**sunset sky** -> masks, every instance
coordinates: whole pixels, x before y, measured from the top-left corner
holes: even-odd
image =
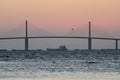
[[[100,30],[104,32],[116,35],[116,37],[120,37],[119,34],[120,36],[120,0],[0,0],[0,34],[4,33],[4,32],[16,27],[20,25],[20,24],[24,24],[24,22],[26,19],[31,23],[37,26],[50,32],[59,33],[63,33],[70,32],[73,26],[74,28],[79,30],[79,27],[81,27],[80,30],[85,29],[83,30],[87,30],[88,28],[88,21],[91,21],[92,23],[93,32],[98,32]],[[34,26],[30,26],[33,28],[34,30]],[[96,35],[101,35],[97,33],[96,33]],[[99,30],[98,31],[94,31],[97,30]],[[81,32],[83,31],[79,31]]]

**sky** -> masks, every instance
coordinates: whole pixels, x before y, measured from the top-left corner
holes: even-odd
[[[86,36],[87,36],[88,28],[88,22],[91,21],[92,23],[92,28],[93,36],[104,36],[103,33],[110,35],[106,37],[118,37],[119,39],[120,35],[119,31],[120,29],[120,5],[120,0],[0,0],[0,34],[4,34],[7,35],[15,33],[12,31],[10,34],[4,33],[15,28],[16,27],[20,27],[20,25],[23,26],[22,29],[24,29],[24,23],[26,19],[32,24],[36,26],[41,29],[46,30],[46,32],[51,32],[51,36],[52,35],[60,34],[59,35],[70,33],[72,34],[75,33],[81,35],[82,34]],[[20,48],[21,48],[24,43],[21,42],[24,42],[22,41],[1,41],[0,44],[3,45],[1,48],[11,48],[11,46],[6,46],[9,45],[13,45],[14,48],[17,44],[22,45],[17,47]],[[42,43],[46,43],[47,44],[42,44],[42,46],[51,47],[59,46],[59,44],[63,44],[69,41],[67,40],[55,40],[56,43],[54,43],[50,45],[51,41],[55,41],[51,39],[49,40],[43,40]],[[73,47],[75,48],[79,48],[80,46],[79,45],[86,46],[88,44],[86,44],[86,40],[82,42],[86,45],[83,44],[79,44],[78,46],[76,46],[78,43],[79,41],[70,40],[71,45],[68,45],[68,47],[73,48],[71,47],[73,44],[77,47]],[[35,45],[34,46],[30,48],[39,48],[41,43],[38,39],[36,44],[36,41],[32,41],[31,39],[31,45]],[[29,32],[40,32],[38,31],[34,31],[32,30],[36,28],[33,26],[31,26],[31,31]],[[25,32],[20,33],[16,31],[16,36]],[[75,28],[75,32],[73,31],[72,33],[71,29],[74,28]],[[104,46],[106,46],[111,45],[109,42]],[[95,44],[95,46],[98,45],[98,46],[102,44]],[[11,42],[15,44],[14,45],[12,44],[11,43]],[[40,43],[38,46],[37,44],[40,42]],[[104,42],[102,42],[103,44],[104,45]],[[19,43],[21,43],[23,44],[18,44]],[[20,29],[17,30],[20,31]],[[55,46],[52,45],[55,44]]]

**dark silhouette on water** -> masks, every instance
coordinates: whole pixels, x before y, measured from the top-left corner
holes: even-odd
[[[47,51],[68,51],[68,50],[65,45],[63,46],[58,46],[60,47],[56,49],[52,49],[48,48]]]

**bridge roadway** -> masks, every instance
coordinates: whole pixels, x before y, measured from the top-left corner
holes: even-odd
[[[45,38],[67,38],[80,39],[89,39],[89,37],[84,37],[74,36],[35,36],[31,37],[28,37],[26,38],[31,39]],[[120,40],[120,38],[111,38],[97,37],[90,37],[92,39],[107,40]],[[0,38],[0,40],[6,40],[19,39],[25,39],[26,37],[4,37],[5,38]]]
[[[71,36],[35,36],[31,37],[10,37],[0,38],[0,40],[7,40],[20,39],[25,39],[25,50],[28,50],[28,39],[38,39],[51,38],[60,38],[69,39],[67,38],[76,39],[88,39],[88,50],[92,50],[92,41],[90,41],[94,39],[101,40],[111,40],[115,41],[115,49],[118,50],[118,42],[120,39],[120,38],[110,38],[96,37],[85,37]],[[91,43],[91,44],[90,45],[90,43]]]

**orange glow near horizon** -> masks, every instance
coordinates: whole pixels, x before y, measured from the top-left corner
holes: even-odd
[[[120,18],[120,0],[0,0],[0,23],[1,29],[11,28],[16,25],[17,25],[21,22],[24,22],[25,19],[27,19],[31,22],[39,26],[49,30],[61,30],[65,31],[75,26],[79,27],[82,24],[87,24],[90,19],[92,21],[94,25],[99,25],[99,29],[100,28],[108,30],[114,30],[111,28],[115,28],[115,31],[119,29],[120,30],[119,25],[120,27],[120,22],[119,24]]]

